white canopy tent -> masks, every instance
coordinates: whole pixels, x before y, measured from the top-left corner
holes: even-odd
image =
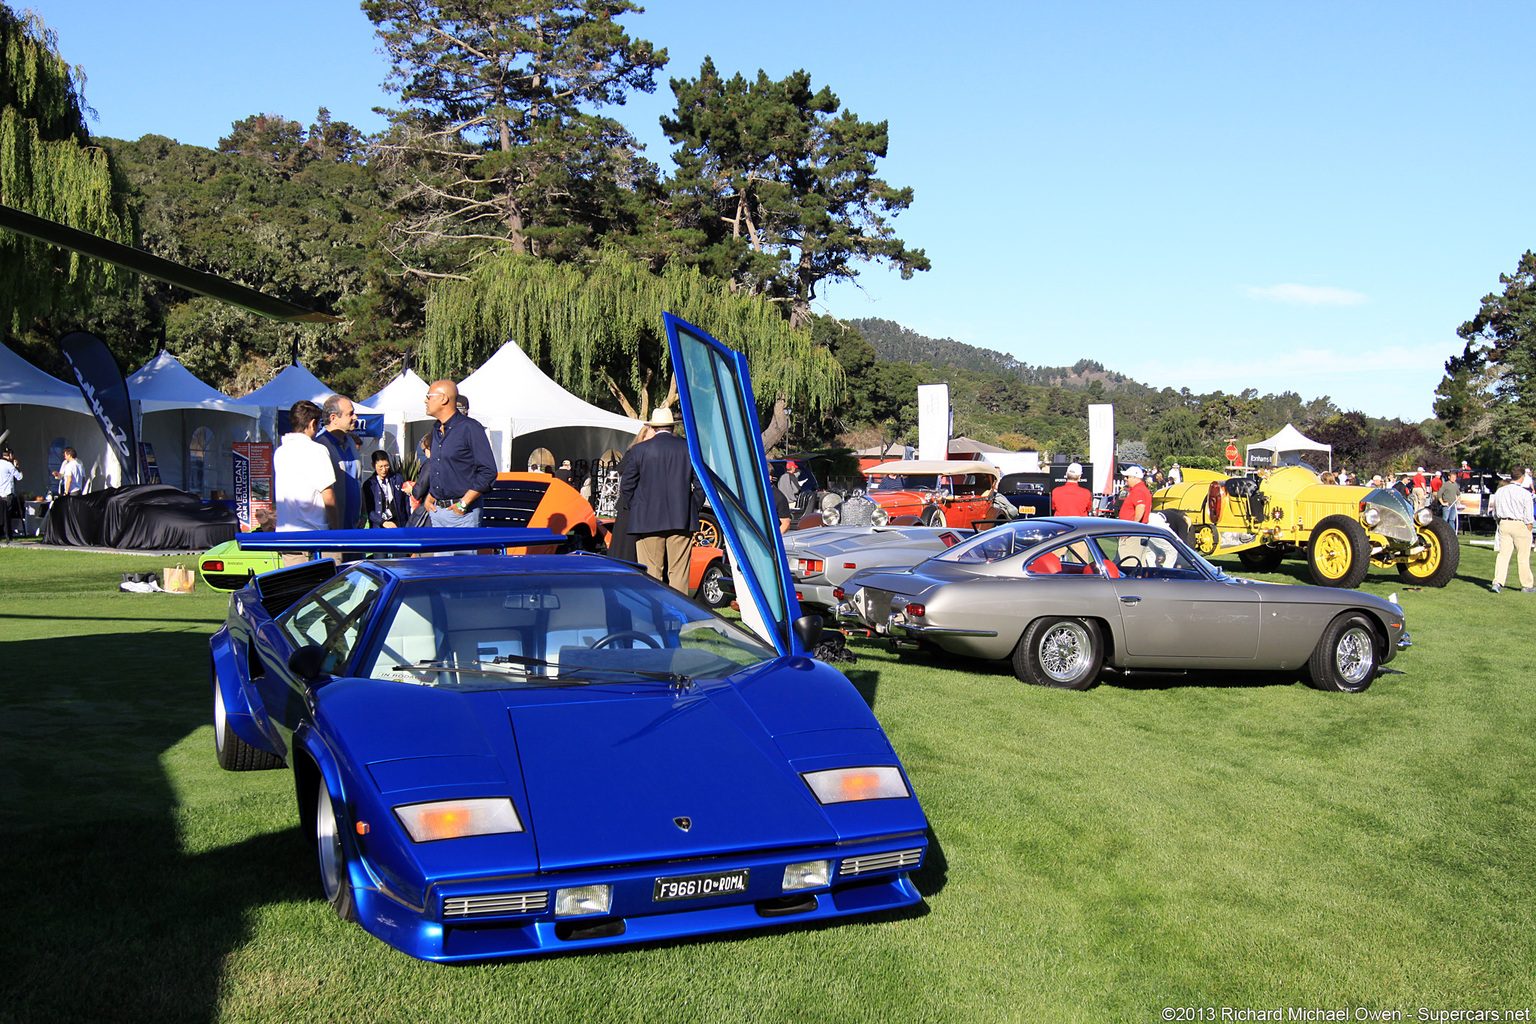
[[[540,370],[515,342],[509,341],[457,387],[470,403],[470,416],[486,426],[500,468],[515,471],[526,470],[530,455],[537,449],[547,449],[557,462],[566,459],[594,463],[609,449],[625,450],[642,425],[640,421],[603,410],[571,395]]]
[[[272,443],[279,443],[278,412],[286,413],[297,401],[308,400],[320,405],[335,392],[307,369],[294,362],[287,366],[270,381],[237,401],[261,406],[261,431]],[[361,402],[354,401],[354,410],[359,416],[376,414],[378,410]],[[378,436],[365,434],[361,436]]]
[[[1302,457],[1309,453],[1327,453],[1327,468],[1331,472],[1331,445],[1318,443],[1306,437],[1290,423],[1271,437],[1247,446],[1247,461],[1249,465],[1266,466],[1277,468],[1286,465],[1310,464]]]
[[[26,494],[46,494],[54,482],[50,473],[58,468],[64,445],[75,448],[86,472],[86,488],[92,491],[120,480],[118,463],[78,387],[43,372],[0,343],[0,433],[10,431],[3,444],[13,449],[24,476],[19,489]]]
[[[142,412],[140,438],[152,445],[161,479],[166,483],[207,498],[214,489],[229,492],[233,485],[232,443],[259,438],[260,405],[235,400],[201,381],[173,356],[164,350],[127,378],[130,398],[138,400]]]
[[[363,404],[381,414],[384,422],[383,448],[398,463],[403,456],[413,451],[416,441],[429,430],[432,420],[426,415],[424,399],[430,384],[408,367],[376,393],[363,400]]]

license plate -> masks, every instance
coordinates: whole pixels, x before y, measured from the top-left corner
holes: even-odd
[[[749,875],[749,868],[732,872],[703,875],[657,878],[654,884],[653,901],[683,900],[733,894],[742,894],[746,892]]]

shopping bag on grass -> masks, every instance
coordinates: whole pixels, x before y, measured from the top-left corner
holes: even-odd
[[[194,585],[194,571],[179,563],[174,567],[168,567],[163,570],[162,588],[165,592],[183,594],[192,593]]]

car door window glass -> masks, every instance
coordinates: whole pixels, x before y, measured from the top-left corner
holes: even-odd
[[[1035,555],[1024,562],[1024,570],[1033,575],[1059,575],[1070,576],[1099,575],[1099,569],[1093,557],[1091,548],[1087,542],[1081,540],[1053,548],[1041,554]]]
[[[296,648],[308,645],[319,645],[328,654],[322,670],[332,674],[346,663],[365,626],[369,611],[380,590],[380,582],[363,571],[354,571],[337,577],[297,604],[280,619],[281,627]]]
[[[1113,534],[1093,538],[1105,563],[1116,565],[1122,578],[1159,579],[1182,579],[1199,580],[1207,578],[1196,557],[1179,546],[1172,538],[1141,534]]]

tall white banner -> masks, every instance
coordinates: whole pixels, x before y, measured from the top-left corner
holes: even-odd
[[[1114,408],[1112,404],[1090,404],[1088,408],[1089,426],[1089,454],[1093,469],[1091,491],[1101,494],[1113,494],[1116,465],[1115,450]]]
[[[918,458],[922,460],[944,460],[948,458],[948,442],[950,438],[950,413],[948,384],[918,385],[918,429],[919,433]]]

